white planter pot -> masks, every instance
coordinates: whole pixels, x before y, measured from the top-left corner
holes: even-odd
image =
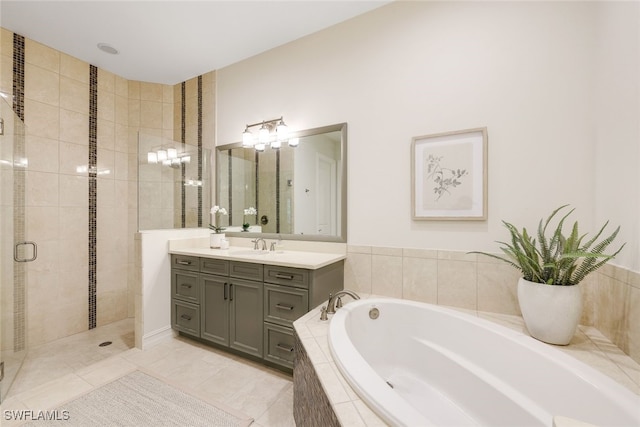
[[[221,241],[225,238],[225,234],[223,233],[211,233],[210,236],[210,247],[213,248],[220,248],[221,246]]]
[[[518,283],[518,300],[525,324],[531,336],[543,342],[559,345],[568,345],[574,335],[582,313],[582,298],[580,285],[566,286],[549,285],[531,282],[521,278]]]

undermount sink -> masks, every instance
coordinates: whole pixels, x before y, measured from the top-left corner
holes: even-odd
[[[266,255],[270,252],[267,250],[238,250],[240,251],[236,251],[230,252],[230,255],[245,256],[253,256]]]

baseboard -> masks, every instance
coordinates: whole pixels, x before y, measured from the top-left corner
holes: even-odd
[[[145,350],[152,347],[160,342],[166,338],[174,336],[174,332],[170,325],[165,327],[158,329],[147,334],[142,337],[142,349]]]

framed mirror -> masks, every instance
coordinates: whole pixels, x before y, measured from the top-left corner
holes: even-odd
[[[347,242],[347,123],[333,125],[290,133],[290,140],[297,138],[298,144],[295,148],[284,143],[280,149],[267,148],[260,152],[237,143],[220,146],[216,148],[216,205],[225,208],[229,214],[220,218],[226,234],[233,237],[257,237],[320,241]]]

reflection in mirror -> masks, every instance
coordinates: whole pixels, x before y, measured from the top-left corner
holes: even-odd
[[[278,235],[290,239],[346,242],[346,123],[292,133],[291,138],[299,138],[298,147],[290,147],[285,144],[279,149],[268,149],[263,152],[258,152],[252,148],[245,148],[239,143],[217,147],[217,204],[227,209],[229,215],[223,218],[226,234],[244,237],[243,224],[250,224],[247,232]],[[250,208],[256,208],[256,214],[248,214]]]
[[[185,144],[164,138],[140,133],[138,139],[138,230],[185,228],[207,227],[209,223],[210,197],[210,150],[199,148],[193,145]]]

